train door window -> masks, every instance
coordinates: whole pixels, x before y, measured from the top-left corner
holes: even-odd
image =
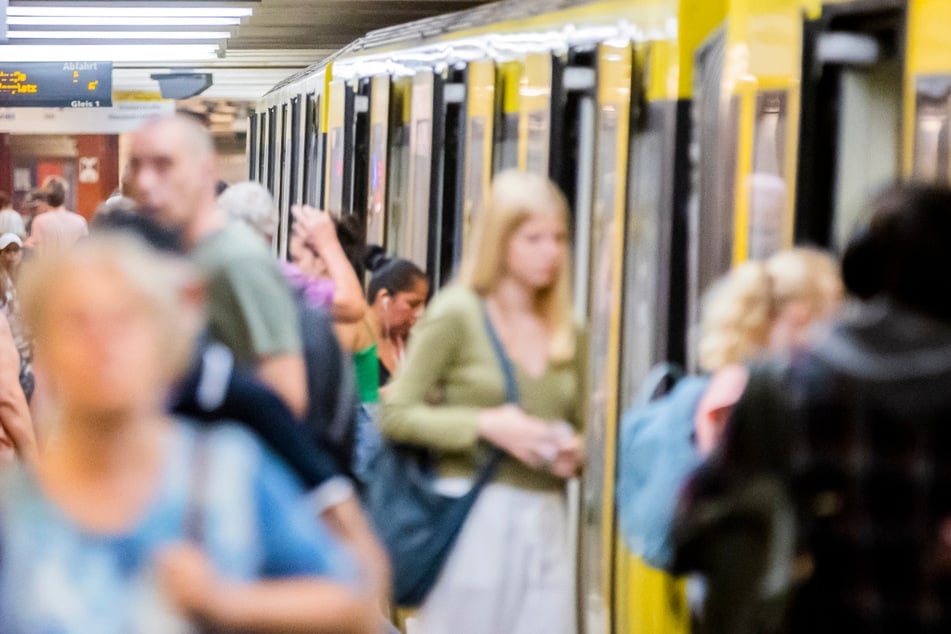
[[[266,186],[273,196],[275,191],[277,164],[276,148],[277,144],[277,128],[276,124],[277,110],[276,106],[273,106],[268,109],[268,133]]]
[[[430,261],[429,246],[429,226],[431,206],[431,189],[433,172],[434,110],[434,99],[436,95],[436,78],[433,72],[426,71],[417,73],[413,78],[410,111],[408,197],[403,231],[399,238],[399,254],[413,261],[430,273],[435,263]]]
[[[475,214],[479,212],[490,187],[492,171],[492,149],[496,99],[496,70],[495,63],[491,61],[474,61],[467,66],[465,114],[466,118],[465,129],[463,172],[463,202],[462,219],[457,229],[456,239],[462,249],[466,248],[472,220]]]
[[[949,158],[951,147],[949,140],[949,118],[951,118],[951,77],[943,76],[923,76],[916,80],[914,139],[912,169],[913,177],[919,181],[947,184],[951,175],[951,162]]]
[[[327,153],[327,139],[326,124],[327,114],[324,109],[327,97],[323,95],[318,95],[315,103],[316,133],[314,168],[313,174],[314,182],[314,205],[325,209],[325,202],[327,183],[326,175]]]
[[[760,92],[756,97],[754,132],[751,171],[746,183],[748,202],[747,257],[754,259],[763,259],[780,250],[789,242],[786,231],[788,212],[789,189],[785,180],[786,168],[785,162],[788,97],[785,91]]]
[[[434,140],[434,181],[432,187],[432,211],[430,243],[434,269],[429,275],[436,287],[441,287],[450,280],[461,257],[461,229],[463,208],[462,191],[462,172],[464,160],[466,119],[463,111],[466,97],[465,69],[450,69],[434,104],[438,111],[433,120],[438,127]]]
[[[302,183],[301,187],[303,204],[312,206],[316,204],[315,187],[315,171],[320,169],[315,161],[317,136],[315,95],[312,93],[305,95],[304,120],[303,160]]]
[[[574,49],[568,52],[567,64],[558,64],[552,76],[550,148],[549,175],[565,194],[571,208],[569,229],[572,239],[574,266],[573,276],[574,304],[579,321],[586,319],[588,303],[589,262],[593,197],[595,140],[596,134],[596,112],[595,91],[596,87],[595,54],[594,49]]]
[[[353,98],[352,133],[352,155],[351,166],[352,174],[350,179],[351,191],[349,199],[348,211],[358,216],[366,228],[367,217],[368,181],[370,154],[370,102],[372,85],[370,79],[364,79],[354,88],[347,88],[354,92]]]
[[[901,60],[902,36],[905,29],[905,3],[897,0],[883,2],[825,5],[821,18],[804,23],[802,102],[802,123],[800,127],[796,221],[796,240],[826,247],[842,247],[860,220],[870,197],[900,175],[902,94],[904,83]]]
[[[258,147],[259,143],[258,132],[258,114],[253,112],[249,115],[248,124],[247,144],[248,166],[248,180],[257,180],[258,160]]]
[[[520,169],[545,176],[549,176],[549,161],[551,153],[552,104],[553,58],[549,53],[526,54],[523,75],[519,84],[519,126],[524,130],[524,134],[520,135],[519,160]]]
[[[370,95],[370,120],[369,163],[367,188],[368,192],[366,210],[367,243],[385,246],[387,169],[388,165],[388,143],[390,96],[390,79],[387,74],[373,77]]]
[[[326,177],[326,210],[339,215],[350,210],[351,178],[350,160],[352,157],[352,139],[353,94],[344,81],[331,81],[329,93],[327,166]]]
[[[721,27],[698,48],[694,62],[693,101],[691,133],[691,168],[693,185],[688,206],[687,259],[687,322],[688,326],[687,357],[689,367],[696,369],[696,345],[701,295],[716,278],[730,269],[733,256],[734,201],[737,152],[737,131],[739,123],[739,100],[734,97],[724,99],[720,91],[726,47],[726,31]]]
[[[495,126],[495,146],[494,169],[495,173],[518,167],[519,161],[519,89],[522,73],[522,64],[518,62],[508,62],[501,65],[498,80],[499,84],[496,93],[497,106],[496,108],[497,118]]]
[[[266,111],[258,112],[258,141],[256,149],[257,155],[257,168],[255,178],[259,183],[264,184],[265,180],[267,154],[266,150],[267,144],[267,116]]]
[[[404,77],[393,81],[391,93],[392,98],[389,141],[388,182],[387,191],[388,205],[386,229],[388,250],[396,254],[403,256],[403,237],[408,229],[406,218],[408,214],[409,168],[410,156],[410,118],[412,87],[412,78]]]
[[[288,103],[283,103],[280,110],[280,134],[278,154],[277,182],[278,190],[276,196],[279,214],[277,235],[278,239],[273,242],[273,248],[277,256],[281,254],[283,242],[281,238],[285,230],[284,221],[287,217],[288,201],[288,183],[290,175],[290,167],[288,159],[289,140],[289,120]]]
[[[291,101],[289,167],[286,180],[288,184],[286,202],[280,213],[280,222],[278,235],[279,255],[286,259],[293,218],[290,212],[291,207],[300,203],[301,163],[300,151],[301,147],[301,96],[294,96]]]

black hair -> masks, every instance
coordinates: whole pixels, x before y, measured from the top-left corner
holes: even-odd
[[[932,185],[914,184],[895,186],[878,197],[873,204],[873,212],[869,223],[852,238],[844,254],[842,268],[844,282],[850,293],[864,299],[880,296],[887,297],[908,307],[945,321],[951,321],[951,250],[951,189]]]
[[[368,302],[372,304],[381,290],[385,290],[389,295],[394,296],[400,292],[410,291],[419,280],[428,281],[425,272],[412,262],[405,259],[387,257],[383,248],[377,245],[371,245],[367,247],[364,262],[366,266],[372,273],[368,288]]]
[[[362,221],[356,214],[344,214],[335,220],[335,224],[338,241],[352,267],[355,271],[359,280],[363,282],[366,271],[365,257],[366,247],[366,238],[364,226]]]
[[[166,229],[143,213],[117,209],[108,213],[95,216],[90,227],[93,233],[104,232],[113,232],[130,234],[140,239],[151,247],[159,251],[179,255],[184,254],[184,248],[180,235],[176,232]]]
[[[44,181],[43,188],[49,205],[55,208],[62,206],[65,202],[68,187],[66,182],[63,178],[56,176],[51,176]]]

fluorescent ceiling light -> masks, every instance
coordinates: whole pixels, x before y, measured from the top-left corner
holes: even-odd
[[[124,17],[98,16],[51,16],[43,17],[31,16],[29,17],[10,17],[7,21],[10,26],[177,26],[181,27],[194,26],[236,26],[241,24],[241,17],[196,17],[184,18],[180,17],[130,16]]]
[[[89,39],[104,40],[119,39],[154,40],[159,39],[182,40],[205,40],[226,39],[230,37],[230,32],[226,31],[79,31],[44,30],[39,31],[8,30],[8,39],[53,39],[66,40]]]
[[[116,63],[202,61],[217,59],[218,46],[214,44],[174,44],[164,45],[157,49],[155,45],[127,44],[119,45],[5,45],[1,47],[4,61],[11,62],[50,61],[59,62],[81,60],[111,61]]]
[[[8,17],[21,16],[80,17],[84,16],[109,17],[234,17],[238,18],[252,16],[253,8],[201,7],[99,7],[80,6],[76,7],[64,6],[23,6],[7,8]]]

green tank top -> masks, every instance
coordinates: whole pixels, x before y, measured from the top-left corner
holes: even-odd
[[[375,343],[364,349],[353,353],[352,357],[356,376],[357,386],[362,403],[375,403],[379,401],[379,383],[380,377],[378,353],[377,352],[378,347]]]

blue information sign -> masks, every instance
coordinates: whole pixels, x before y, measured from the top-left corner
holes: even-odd
[[[0,62],[0,107],[46,107],[79,108],[111,107],[112,103],[112,62],[38,62],[8,63]]]

